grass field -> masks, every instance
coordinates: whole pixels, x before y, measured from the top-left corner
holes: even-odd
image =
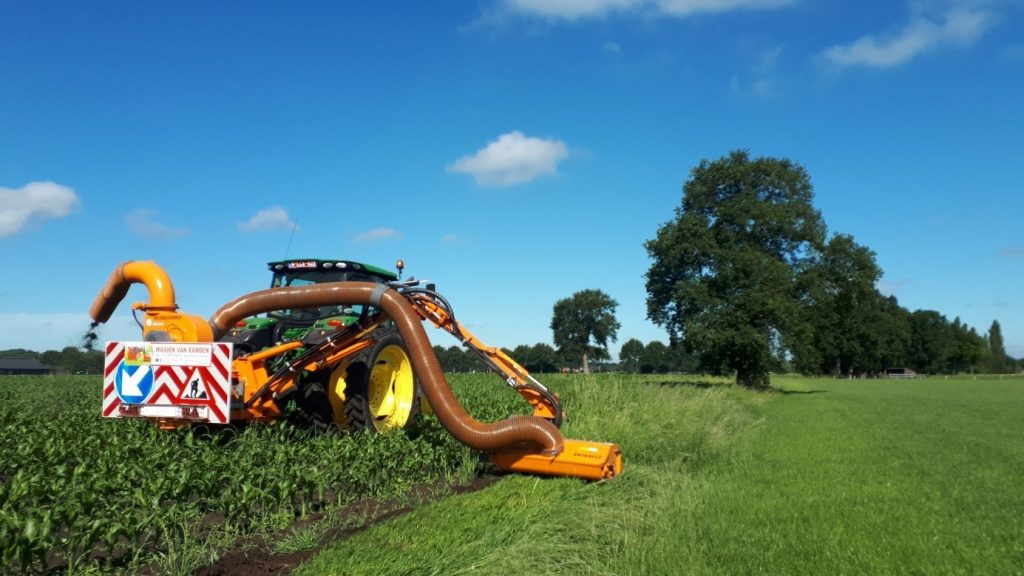
[[[509,477],[484,491],[432,504],[345,541],[300,568],[299,574],[508,574],[512,573],[631,574],[1018,574],[1024,571],[1024,426],[1024,380],[952,379],[856,381],[778,378],[776,383],[785,393],[756,393],[721,387],[660,384],[650,378],[613,376],[550,381],[571,400],[568,435],[621,442],[626,459],[626,474],[610,483],[588,484],[573,480]]]
[[[568,437],[621,443],[626,462],[624,476],[601,484],[509,474],[482,490],[413,505],[411,511],[336,542],[297,569],[297,574],[1019,574],[1024,572],[1024,379],[828,380],[776,377],[777,392],[750,392],[705,378],[603,375],[587,377],[560,374],[542,379],[566,401]],[[99,419],[99,383],[86,378],[6,378],[0,381],[0,572],[135,573],[188,574],[225,551],[241,551],[254,533],[281,552],[316,547],[329,527],[359,523],[341,516],[356,499],[418,499],[415,486],[459,483],[486,469],[430,419],[414,436],[399,433],[378,437],[306,434],[289,426],[258,427],[208,436],[157,430],[143,422]],[[471,414],[488,422],[530,409],[494,376],[454,375],[451,384]],[[323,520],[291,531],[291,521],[317,509]]]

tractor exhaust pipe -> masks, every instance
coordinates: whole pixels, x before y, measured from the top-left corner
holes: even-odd
[[[346,282],[342,283],[323,283],[298,287],[266,289],[242,296],[222,306],[209,320],[215,341],[238,321],[249,316],[274,310],[346,304],[367,304],[380,308],[395,322],[408,350],[415,373],[419,376],[424,392],[435,414],[443,426],[459,441],[476,450],[488,452],[517,448],[525,448],[524,444],[541,448],[541,457],[552,458],[563,452],[565,442],[559,430],[550,421],[534,416],[515,416],[493,423],[483,423],[476,420],[465,411],[449,387],[418,315],[410,303],[395,290],[383,285],[369,282]]]

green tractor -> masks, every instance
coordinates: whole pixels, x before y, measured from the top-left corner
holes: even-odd
[[[354,431],[363,430],[375,432],[412,426],[426,404],[420,385],[414,373],[408,352],[393,322],[385,321],[370,329],[359,340],[364,349],[335,363],[301,374],[293,393],[299,417],[314,428],[327,429],[333,426]],[[237,354],[251,354],[289,342],[302,344],[289,353],[278,357],[269,369],[285,369],[308,348],[319,345],[338,331],[358,330],[361,325],[371,326],[381,312],[368,304],[279,310],[241,320],[221,338],[221,342],[232,342]],[[387,284],[398,280],[403,264],[398,262],[398,273],[362,263],[344,260],[310,259],[293,259],[267,263],[272,275],[271,288],[299,287],[312,284],[359,281]]]

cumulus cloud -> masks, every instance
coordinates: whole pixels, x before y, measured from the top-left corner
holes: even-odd
[[[884,37],[864,36],[850,44],[834,46],[824,52],[825,59],[838,67],[861,66],[879,68],[886,68],[901,65],[926,52],[948,45],[968,45],[976,41],[989,29],[996,19],[994,13],[987,10],[968,7],[955,7],[935,18],[924,15],[918,15],[898,33]]]
[[[529,137],[518,131],[514,131],[502,135],[474,154],[461,157],[446,168],[448,172],[465,173],[473,176],[479,186],[508,186],[525,183],[543,175],[556,174],[558,163],[569,157],[569,150],[561,140]]]
[[[684,17],[699,13],[711,13],[747,9],[765,9],[781,7],[792,3],[796,0],[505,0],[501,5],[502,11],[506,13],[541,17],[546,19],[572,21],[589,18],[603,18],[614,13],[637,13],[646,15]]]
[[[791,4],[796,0],[659,0],[655,2],[661,12],[674,16],[687,16],[698,13],[710,13],[749,9],[767,9],[778,8]]]
[[[280,230],[293,230],[296,226],[295,222],[290,218],[286,210],[280,206],[272,206],[272,207],[260,210],[247,221],[238,223],[237,228],[244,232],[262,232]]]
[[[30,182],[21,188],[15,189],[0,187],[0,237],[9,236],[19,233],[31,222],[65,217],[80,205],[80,200],[73,189],[50,181]]]
[[[532,15],[555,19],[574,20],[581,18],[605,17],[610,12],[634,9],[644,4],[646,0],[505,0],[504,7],[508,12]]]
[[[358,234],[354,240],[357,243],[365,243],[389,239],[401,239],[402,235],[399,231],[393,228],[385,227],[377,228]]]
[[[149,209],[139,208],[128,213],[125,217],[125,222],[130,230],[134,233],[145,238],[156,239],[171,239],[185,235],[189,232],[186,228],[174,227],[168,225],[151,219],[156,215],[155,211]]]

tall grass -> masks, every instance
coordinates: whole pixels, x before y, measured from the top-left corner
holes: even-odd
[[[620,442],[627,462],[624,475],[608,483],[586,483],[579,480],[510,476],[485,491],[448,499],[376,528],[338,546],[302,567],[299,574],[458,574],[468,572],[487,574],[549,573],[622,574],[651,572],[676,556],[677,546],[664,544],[663,530],[679,517],[686,517],[697,503],[693,498],[699,470],[754,423],[754,411],[727,391],[683,385],[672,387],[652,384],[639,377],[595,377],[567,376],[549,379],[548,384],[563,396],[569,419],[564,429],[568,437]],[[475,405],[474,392],[465,389],[473,383],[454,381],[458,395]],[[482,406],[469,406],[471,413],[479,412]]]

